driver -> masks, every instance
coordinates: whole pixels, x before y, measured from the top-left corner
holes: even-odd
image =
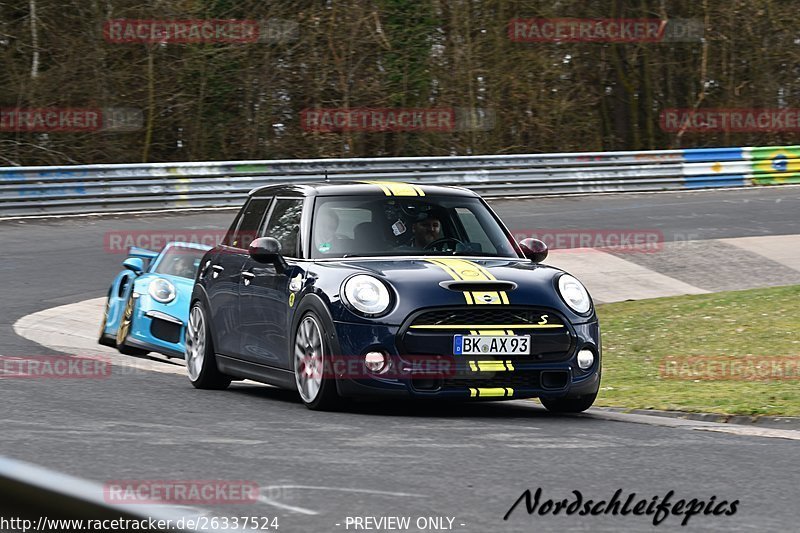
[[[418,219],[412,225],[413,239],[412,246],[418,249],[423,249],[431,243],[443,237],[440,218],[434,213],[428,212],[426,213],[421,213]]]
[[[195,258],[192,254],[183,256],[176,257],[173,263],[172,274],[181,277],[190,279],[194,278],[196,273]]]

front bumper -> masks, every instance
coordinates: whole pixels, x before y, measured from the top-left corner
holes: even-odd
[[[348,368],[345,372],[336,372],[339,394],[348,397],[398,397],[460,399],[504,399],[537,397],[558,398],[573,398],[597,393],[600,384],[601,350],[599,325],[596,320],[582,324],[569,324],[564,320],[564,331],[557,333],[531,333],[533,351],[527,356],[453,355],[453,331],[435,331],[416,335],[409,330],[409,322],[401,326],[376,325],[335,322],[336,333],[333,360],[346,360],[348,364],[334,364],[334,368]],[[376,350],[389,354],[392,366],[385,376],[372,374],[362,368],[352,373],[354,360],[361,361],[365,353]],[[578,351],[584,348],[591,348],[596,355],[594,364],[587,370],[579,369],[576,358]]]
[[[185,333],[185,326],[182,320],[172,315],[156,309],[146,308],[150,306],[139,297],[134,308],[134,315],[128,339],[126,343],[132,346],[164,354],[170,357],[183,358],[185,350],[183,341]]]

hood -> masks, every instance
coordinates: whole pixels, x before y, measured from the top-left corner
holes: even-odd
[[[473,259],[433,256],[429,258],[392,259],[358,259],[321,263],[317,265],[337,270],[341,276],[322,276],[322,279],[338,278],[339,285],[348,276],[357,273],[371,274],[385,281],[394,291],[397,303],[394,310],[383,320],[396,324],[402,322],[410,313],[426,307],[477,305],[502,305],[539,306],[559,310],[574,322],[584,321],[588,318],[573,313],[563,302],[557,292],[555,281],[564,271],[546,265],[534,263],[526,259],[511,258],[505,259]],[[328,286],[328,294],[338,294],[339,287]]]

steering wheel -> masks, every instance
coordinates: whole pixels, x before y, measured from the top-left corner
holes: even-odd
[[[452,243],[455,245],[451,248],[454,250],[458,244],[465,244],[458,239],[451,237],[444,237],[431,242],[426,245],[422,250],[429,251],[446,251],[450,249],[443,246],[440,249],[439,246],[446,243]]]

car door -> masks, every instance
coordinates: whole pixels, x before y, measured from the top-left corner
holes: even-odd
[[[239,356],[240,343],[238,338],[239,308],[239,292],[242,270],[249,257],[248,246],[255,237],[269,207],[272,199],[268,197],[256,197],[249,200],[223,242],[210,257],[210,264],[202,266],[206,284],[206,289],[210,303],[210,315],[216,352],[232,356]]]
[[[292,278],[302,274],[295,260],[301,255],[300,230],[304,198],[275,198],[270,214],[260,235],[276,238],[281,245],[281,251],[290,267],[284,272],[278,272],[274,265],[261,263],[249,258],[245,261],[240,288],[240,352],[249,359],[268,366],[289,369],[291,360],[288,345],[288,339],[290,324],[289,285]]]

